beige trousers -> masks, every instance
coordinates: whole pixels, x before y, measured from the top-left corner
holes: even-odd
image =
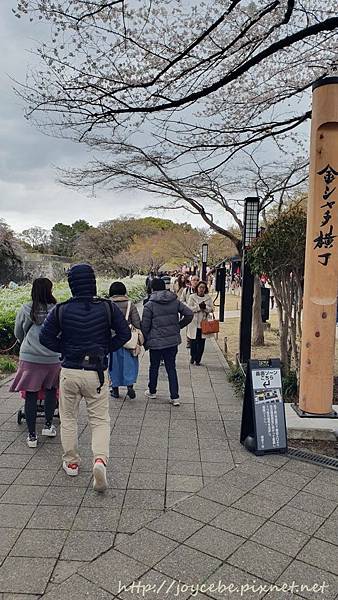
[[[83,397],[86,403],[89,423],[92,435],[92,449],[94,460],[101,457],[106,463],[109,456],[110,423],[109,408],[109,394],[107,373],[105,373],[105,381],[99,394],[97,390],[99,381],[97,372],[78,369],[62,368],[60,376],[60,391],[59,408],[61,423],[61,441],[64,451],[63,460],[69,463],[80,463],[80,458],[78,450],[78,418],[80,401]]]

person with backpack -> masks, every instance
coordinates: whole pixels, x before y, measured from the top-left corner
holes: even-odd
[[[56,300],[52,293],[52,282],[48,279],[43,277],[34,279],[31,292],[32,301],[23,305],[16,317],[14,335],[21,344],[19,356],[19,367],[10,388],[11,393],[20,391],[24,394],[25,400],[24,412],[28,430],[27,445],[31,448],[36,448],[38,441],[36,431],[37,405],[39,394],[44,393],[45,424],[42,430],[42,436],[56,437],[56,429],[53,423],[53,419],[56,406],[56,399],[59,376],[61,366],[60,361],[60,352],[48,349],[40,343],[39,336],[44,320],[56,304]]]
[[[109,353],[118,350],[131,338],[131,332],[127,322],[118,307],[109,300],[105,300],[97,297],[95,273],[89,264],[75,264],[68,272],[68,281],[73,297],[69,300],[56,306],[48,315],[40,334],[40,343],[51,350],[62,354],[62,365],[60,377],[60,397],[59,406],[61,421],[61,440],[64,452],[62,465],[67,475],[78,476],[80,460],[78,449],[77,425],[80,401],[85,399],[92,436],[93,468],[93,486],[96,491],[102,492],[107,488],[106,467],[109,456],[110,422],[109,411],[109,392],[107,372]]]
[[[143,342],[143,337],[140,330],[141,326],[140,316],[136,307],[128,297],[125,285],[118,281],[111,284],[109,291],[109,297],[112,302],[116,303],[127,320],[129,327],[133,328],[136,334],[137,345],[133,348],[128,348],[122,347],[116,351],[111,353],[109,373],[112,387],[111,394],[113,398],[119,398],[119,386],[127,386],[127,396],[131,399],[135,399],[136,395],[134,388],[138,375],[139,364],[138,355],[141,350]]]
[[[179,406],[179,388],[176,367],[176,357],[178,350],[178,346],[181,342],[180,330],[188,325],[193,320],[193,313],[186,305],[179,301],[175,293],[165,289],[165,282],[161,279],[153,279],[152,284],[152,293],[149,300],[144,306],[141,327],[145,342],[144,346],[150,353],[149,383],[145,395],[152,400],[156,398],[158,375],[161,360],[163,358],[169,381],[170,401],[174,406]]]

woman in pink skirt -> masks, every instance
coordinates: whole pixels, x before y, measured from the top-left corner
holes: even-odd
[[[14,333],[21,345],[19,357],[19,367],[14,380],[10,388],[12,392],[25,391],[25,414],[28,430],[27,445],[34,449],[37,445],[36,424],[38,395],[40,390],[44,390],[45,425],[41,432],[43,436],[56,437],[56,430],[53,424],[53,418],[56,405],[56,393],[58,385],[60,368],[60,354],[51,351],[40,344],[39,336],[42,325],[48,313],[57,302],[52,294],[52,282],[46,278],[36,278],[33,283],[31,295],[33,300],[22,307],[16,317]]]

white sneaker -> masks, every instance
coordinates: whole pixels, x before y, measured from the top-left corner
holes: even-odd
[[[100,460],[96,460],[93,469],[94,482],[93,480],[93,489],[98,492],[103,492],[107,489],[108,485],[107,486],[106,469],[106,465]]]
[[[32,448],[36,448],[37,446],[37,436],[35,435],[31,435],[29,434],[26,441],[27,441],[27,443],[28,447]]]
[[[72,476],[77,476],[79,472],[79,468],[78,464],[74,463],[68,463],[65,461],[64,460],[62,466],[67,475]]]
[[[149,390],[146,390],[144,395],[148,398],[151,399],[156,399],[157,397],[156,392],[155,394],[151,394]]]
[[[53,437],[54,437],[58,434],[57,433],[55,426],[53,424],[49,427],[45,426],[42,430],[42,436]]]
[[[171,399],[170,402],[173,406],[180,406],[180,402],[179,399]]]

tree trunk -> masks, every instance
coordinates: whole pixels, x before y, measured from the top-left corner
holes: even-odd
[[[252,332],[252,345],[257,347],[264,346],[264,329],[262,320],[261,309],[261,289],[259,280],[258,276],[255,276],[254,283],[253,313]]]

